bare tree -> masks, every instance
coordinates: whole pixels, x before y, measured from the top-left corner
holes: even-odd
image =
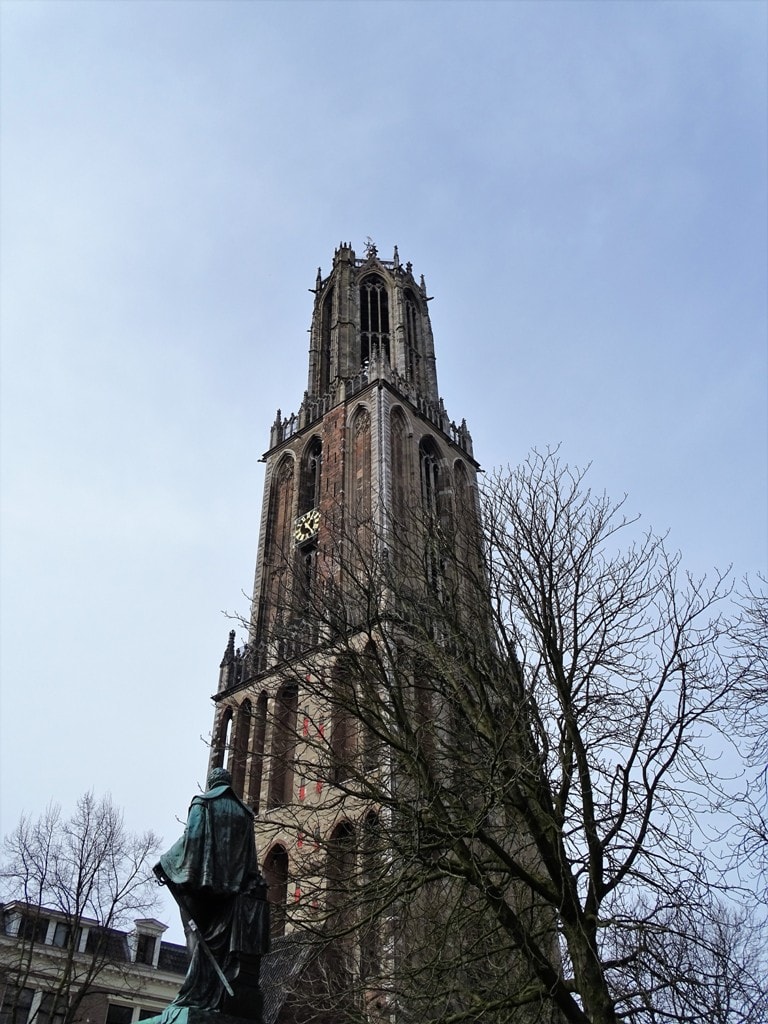
[[[32,979],[45,937],[45,925],[53,912],[58,929],[55,938],[58,954],[47,994],[46,1014],[68,1024],[76,1019],[82,1002],[106,967],[120,968],[122,959],[115,945],[115,931],[126,927],[158,906],[157,888],[150,870],[159,846],[157,837],[150,832],[134,836],[125,827],[122,814],[107,796],[97,799],[91,791],[80,798],[72,815],[66,818],[58,805],[51,804],[36,821],[24,815],[5,840],[0,878],[4,899],[15,901],[20,911],[16,941],[3,944],[0,967],[15,996],[5,1004],[11,1024],[15,1024],[20,998],[28,982]]]
[[[521,468],[489,479],[475,508],[446,508],[358,523],[318,557],[314,579],[302,578],[301,616],[287,616],[268,643],[290,655],[268,670],[298,687],[304,708],[294,742],[284,749],[299,776],[324,780],[329,794],[321,813],[343,823],[298,866],[305,898],[296,921],[306,933],[333,940],[336,959],[328,969],[337,1002],[361,1020],[396,1012],[398,1021],[488,1022],[569,1021],[578,1024],[709,1020],[715,983],[731,1000],[718,1022],[765,1020],[765,965],[756,929],[716,899],[725,883],[704,828],[720,796],[717,760],[727,742],[727,718],[745,667],[726,650],[728,578],[692,578],[659,536],[641,530],[619,503],[588,489],[584,474],[561,464],[557,452],[533,453]],[[311,816],[296,810],[296,833],[312,834]],[[740,972],[747,961],[755,984],[746,997]]]
[[[759,896],[764,906],[768,906],[768,593],[765,579],[759,576],[757,584],[745,581],[744,591],[740,596],[740,612],[731,629],[732,653],[739,669],[734,712],[731,717],[735,728],[747,743],[745,761],[745,783],[735,803],[727,798],[724,805],[736,819],[734,861],[735,868],[749,880],[757,882]]]
[[[766,1004],[766,921],[747,906],[734,907],[712,898],[707,906],[670,907],[665,915],[659,915],[654,930],[638,929],[641,956],[635,948],[628,948],[624,983],[631,989],[633,1002],[642,1008],[641,1017],[650,1024],[705,1020],[710,1024],[764,1024],[768,1011]]]

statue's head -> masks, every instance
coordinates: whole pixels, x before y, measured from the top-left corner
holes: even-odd
[[[224,785],[231,785],[232,781],[230,772],[224,768],[220,767],[215,767],[209,773],[207,783],[208,789],[212,789]]]

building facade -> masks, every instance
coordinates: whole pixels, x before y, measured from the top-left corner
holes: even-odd
[[[64,914],[15,901],[0,908],[0,1021],[4,1024],[61,1024],[67,1018],[74,1024],[130,1024],[156,1015],[174,998],[186,972],[188,961],[187,947],[162,941],[167,926],[154,919],[137,919],[132,930],[105,929],[94,920],[81,918],[73,936],[71,922]]]

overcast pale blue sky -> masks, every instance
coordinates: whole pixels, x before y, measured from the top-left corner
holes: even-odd
[[[466,417],[483,467],[521,461],[530,447],[562,442],[567,461],[593,464],[591,479],[671,538],[695,573],[733,562],[737,575],[767,569],[768,450],[766,73],[768,7],[763,2],[283,2],[1,1],[0,12],[2,415],[2,736],[0,831],[54,799],[68,807],[89,787],[111,792],[133,828],[152,827],[170,843],[205,772],[212,694],[229,627],[221,609],[246,612],[254,565],[263,478],[260,463],[276,408],[296,410],[306,383],[310,288],[342,239],[362,250],[369,235],[388,258],[394,245],[429,285],[441,393],[454,420]]]

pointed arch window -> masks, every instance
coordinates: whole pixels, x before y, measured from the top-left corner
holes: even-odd
[[[291,544],[292,524],[291,518],[294,489],[294,463],[291,455],[286,455],[277,466],[271,490],[268,529],[267,554],[270,562],[276,563],[285,558]]]
[[[388,362],[390,357],[390,336],[388,294],[384,280],[378,275],[370,275],[362,281],[360,288],[360,363],[363,368],[371,359],[381,356]]]
[[[405,295],[405,374],[407,379],[414,382],[418,381],[418,371],[421,354],[420,312],[413,291],[406,290]]]
[[[443,593],[445,560],[442,548],[444,540],[441,528],[445,511],[444,484],[440,452],[435,441],[430,436],[422,439],[419,450],[422,506],[427,528],[426,544],[424,554],[425,559],[424,568],[426,581],[435,594]]]
[[[269,641],[283,624],[282,615],[287,603],[290,573],[288,560],[293,547],[294,460],[287,454],[277,466],[271,486],[264,561],[265,579],[261,598],[259,635],[261,644]]]
[[[459,572],[472,579],[477,573],[480,560],[480,543],[475,495],[465,463],[458,461],[454,467],[455,521],[457,556],[459,560]]]
[[[298,707],[298,687],[294,684],[289,683],[282,686],[275,699],[270,775],[270,785],[268,807],[273,808],[290,803],[293,787],[295,746],[296,744],[296,726]]]
[[[279,937],[285,933],[286,917],[289,861],[287,852],[283,846],[278,844],[272,847],[265,859],[263,873],[268,886],[267,895],[270,911],[270,932],[273,937]]]
[[[249,792],[251,805],[255,813],[259,814],[263,773],[266,728],[267,708],[267,694],[263,690],[258,699],[254,724],[249,783]]]
[[[382,680],[382,666],[374,640],[369,640],[363,650],[360,665],[359,703],[360,707],[359,720],[362,771],[367,774],[376,770],[380,764],[381,743],[379,737],[379,728],[382,724],[382,704],[380,695]]]
[[[355,696],[352,664],[347,658],[340,658],[334,666],[331,675],[331,738],[332,782],[339,784],[347,780],[352,774],[356,742],[355,717]]]
[[[422,502],[425,513],[435,522],[439,521],[442,510],[441,505],[441,485],[442,487],[440,453],[435,442],[430,438],[424,438],[419,445]]]
[[[246,763],[248,754],[252,716],[251,704],[250,700],[246,699],[241,704],[236,715],[233,739],[229,752],[227,766],[232,778],[232,787],[239,797],[243,798],[246,773]]]
[[[216,737],[214,754],[212,762],[212,767],[223,767],[226,753],[229,746],[232,723],[233,712],[231,707],[226,707],[223,711],[220,720]]]
[[[296,627],[303,626],[305,633],[303,639],[307,644],[312,642],[317,622],[317,609],[314,605],[316,593],[317,560],[318,554],[317,537],[297,547],[295,563],[295,585],[293,606],[295,623]]]
[[[397,408],[392,410],[390,422],[391,504],[395,530],[405,524],[408,507],[408,498],[410,471],[408,444],[408,431],[406,421],[401,409]]]
[[[326,869],[327,899],[327,911],[331,934],[338,937],[338,941],[349,941],[349,931],[353,916],[352,887],[356,853],[354,828],[350,822],[343,822],[334,829],[328,842]]]
[[[351,553],[350,566],[363,571],[369,566],[370,561],[372,534],[372,476],[371,453],[371,418],[368,409],[361,406],[356,412],[352,421],[349,466],[350,522],[350,539],[355,549]]]
[[[303,456],[301,466],[298,512],[299,516],[319,506],[320,498],[322,463],[322,443],[319,437],[314,437],[308,445]]]
[[[321,396],[329,391],[331,376],[331,340],[333,301],[334,289],[330,287],[323,300],[321,325],[320,382],[319,392]]]

